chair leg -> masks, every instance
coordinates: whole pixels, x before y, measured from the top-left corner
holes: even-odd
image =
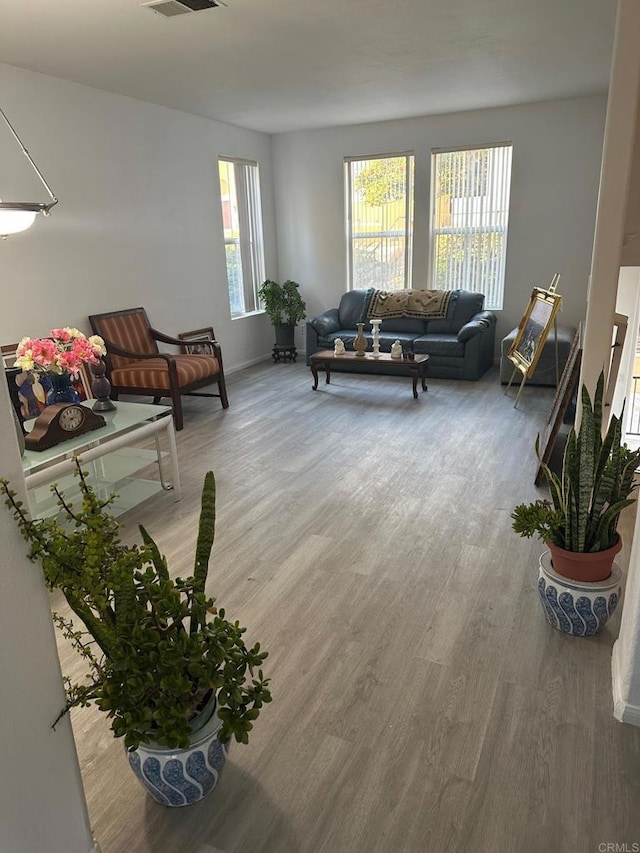
[[[223,409],[227,409],[229,405],[227,394],[226,385],[224,374],[221,369],[219,374],[218,381],[218,385],[220,397]]]
[[[171,391],[171,397],[173,409],[174,425],[176,431],[181,431],[183,428],[183,413],[181,397],[179,390],[176,389]]]
[[[109,391],[109,396],[112,401],[117,401],[119,397],[119,393],[118,391],[111,388],[110,393]]]

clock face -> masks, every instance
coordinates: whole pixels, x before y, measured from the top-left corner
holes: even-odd
[[[68,432],[73,432],[81,427],[85,419],[85,412],[82,406],[69,405],[59,414],[59,424],[60,428]]]

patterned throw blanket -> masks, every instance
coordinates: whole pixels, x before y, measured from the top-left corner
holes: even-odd
[[[369,304],[367,315],[367,319],[385,319],[405,317],[420,319],[446,319],[449,302],[452,292],[437,290],[411,290],[389,291],[375,290]]]

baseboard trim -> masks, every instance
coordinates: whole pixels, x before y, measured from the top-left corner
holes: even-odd
[[[225,366],[225,375],[230,376],[257,364],[272,360],[272,354],[270,351],[269,353],[236,365],[227,369]],[[304,363],[306,360],[306,351],[296,347],[298,363]]]
[[[271,359],[271,353],[269,353],[241,363],[229,368],[225,367],[225,375],[230,376],[243,370],[247,369],[247,368]]]
[[[623,699],[620,677],[619,652],[619,640],[617,640],[613,646],[612,661],[612,682],[614,709],[614,716],[618,721],[640,727],[640,707],[628,703]]]

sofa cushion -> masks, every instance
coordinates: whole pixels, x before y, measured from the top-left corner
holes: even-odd
[[[404,350],[411,350],[415,336],[414,334],[395,331],[381,331],[379,337],[379,346],[381,352],[390,352],[391,346],[395,340],[399,340]],[[368,340],[370,340],[371,336],[367,335]]]
[[[450,332],[456,333],[477,314],[483,310],[484,300],[484,294],[467,291],[458,291],[459,296],[455,303],[453,311],[447,316],[451,323]],[[428,331],[433,331],[430,327]]]
[[[455,314],[457,305],[460,295],[460,290],[451,291],[448,307],[447,317],[445,319],[429,320],[425,322],[425,334],[451,334],[453,331],[457,332],[457,329],[454,330],[452,320]]]
[[[464,343],[476,335],[486,330],[493,323],[495,323],[495,317],[491,312],[483,311],[476,315],[459,330],[457,334],[458,340]]]
[[[338,310],[334,308],[327,311],[318,317],[312,319],[310,322],[312,326],[321,337],[325,336],[340,329],[339,313]]]
[[[357,289],[345,292],[341,298],[338,310],[339,322],[340,329],[355,329],[358,323],[364,323],[366,319],[366,310],[374,289],[371,288],[367,289]]]
[[[464,344],[459,341],[456,335],[439,334],[435,335],[430,333],[426,335],[418,338],[413,341],[413,351],[417,354],[426,354],[436,356],[445,356],[459,358],[464,358]]]
[[[424,321],[404,317],[406,318],[395,318],[383,320],[380,326],[380,332],[396,332],[410,334],[414,336],[420,336],[425,334],[426,325]]]

